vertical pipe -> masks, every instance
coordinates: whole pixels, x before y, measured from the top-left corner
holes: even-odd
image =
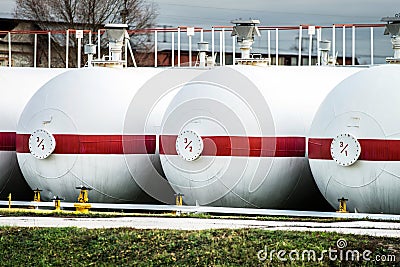
[[[236,57],[236,36],[232,36],[232,57],[233,55],[232,61],[232,65],[235,65]]]
[[[267,31],[268,47],[268,57],[271,61],[271,31],[269,30]]]
[[[215,30],[213,26],[212,28],[212,34],[211,32],[212,36],[212,62],[213,66],[215,62],[215,55],[214,57],[215,49]]]
[[[353,24],[352,29],[352,64],[354,67],[355,63],[355,48],[356,44],[355,37],[355,27]]]
[[[102,31],[98,30],[98,59],[102,58],[101,57],[101,32]]]
[[[51,68],[51,32],[48,32],[48,68]]]
[[[192,37],[190,34],[189,39],[189,48],[188,46],[189,52],[189,67],[192,67]]]
[[[224,65],[223,64],[223,50],[222,31],[218,32],[221,34],[219,34],[220,38],[220,66]]]
[[[332,27],[332,56],[334,57],[334,61],[336,61],[336,27],[334,24]]]
[[[154,32],[154,58],[155,62],[154,63],[154,67],[157,67],[158,53],[158,40],[157,36],[158,34],[156,29]]]
[[[279,63],[278,61],[279,59],[279,35],[278,28],[276,28],[275,32],[276,30],[276,64],[278,67]]]
[[[34,37],[34,52],[33,67],[36,68],[37,66],[37,34],[35,34]]]
[[[371,49],[371,65],[374,65],[374,29],[372,26],[370,29],[371,37],[370,41]]]
[[[171,44],[172,42],[171,47],[171,66],[174,67],[175,63],[175,46],[174,33],[172,30],[171,35]]]
[[[302,25],[300,25],[299,28],[299,35],[298,52],[298,66],[301,66],[302,64],[302,34],[303,30],[302,29]]]
[[[64,67],[68,68],[69,66],[69,29],[67,29],[66,32],[66,60],[65,58],[66,66]]]
[[[204,31],[205,30],[201,29],[200,34],[200,42],[203,42],[204,40]]]
[[[346,28],[347,27],[343,26],[343,42],[342,40],[343,48],[343,66],[347,65],[346,64],[345,59],[346,61],[346,49],[345,44],[346,46],[345,42],[346,43],[345,39],[346,37]]]
[[[8,32],[8,53],[9,67],[12,67],[12,54],[11,39],[11,32]]]
[[[318,27],[317,30],[317,64],[318,66],[321,65],[321,59],[320,61],[321,57],[320,47],[320,43],[322,36],[322,28]]]

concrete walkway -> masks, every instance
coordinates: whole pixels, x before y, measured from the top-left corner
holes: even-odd
[[[361,221],[345,222],[308,222],[274,221],[243,220],[227,219],[210,219],[188,218],[133,217],[105,218],[70,218],[48,217],[0,217],[0,226],[37,227],[69,227],[92,228],[112,228],[127,227],[139,229],[164,229],[187,230],[221,229],[226,228],[232,229],[245,228],[255,228],[269,230],[313,231],[338,232],[336,233],[363,235],[395,237],[400,237],[400,223],[394,222]]]

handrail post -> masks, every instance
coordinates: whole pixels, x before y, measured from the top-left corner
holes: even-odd
[[[278,60],[279,62],[279,32],[278,28],[275,29],[276,41],[276,49],[275,47],[276,53],[276,64],[278,67],[279,63]]]
[[[66,67],[68,70],[69,64],[69,29],[67,29],[66,34]]]
[[[267,34],[268,50],[268,57],[271,61],[271,31],[269,30],[268,29]]]
[[[177,39],[178,45],[178,67],[182,66],[181,65],[181,30],[179,26],[178,29],[178,41]]]
[[[174,67],[175,63],[175,46],[174,33],[172,30],[171,35],[171,66]]]
[[[158,53],[158,39],[157,37],[158,33],[156,29],[154,32],[154,67],[157,67]]]
[[[37,33],[35,33],[34,38],[34,58],[33,67],[36,68],[37,66]]]
[[[211,35],[212,39],[212,48],[211,46],[212,54],[212,63],[214,67],[215,61],[215,55],[214,57],[215,49],[215,30],[213,26],[211,31],[212,37]]]
[[[220,31],[220,66],[224,65],[223,64],[223,42],[222,31]]]
[[[346,27],[344,24],[342,28],[343,30],[343,38],[342,42],[343,48],[343,56],[342,54],[343,64],[341,65],[345,66],[346,64]]]
[[[9,67],[12,67],[12,54],[11,39],[11,32],[8,32],[8,48],[9,52],[8,50]]]
[[[353,24],[352,29],[352,64],[354,67],[355,63],[355,52],[356,54],[355,48],[356,44],[355,37],[355,27]]]
[[[51,32],[48,32],[48,68],[51,68]]]
[[[300,25],[299,28],[299,34],[298,51],[298,66],[301,66],[302,64],[302,36],[302,25]]]
[[[371,58],[371,65],[374,65],[374,29],[372,26],[370,29],[370,36],[371,34],[370,39],[371,55],[370,54]]]
[[[221,31],[222,37],[222,56],[223,54],[222,61],[222,65],[225,66],[226,53],[225,38],[225,30],[226,29],[222,28],[222,33]]]

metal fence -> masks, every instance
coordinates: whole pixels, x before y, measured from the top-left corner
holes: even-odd
[[[382,35],[385,24],[335,24],[330,26],[303,25],[297,26],[258,26],[262,36],[256,38],[253,47],[253,53],[261,54],[271,59],[272,64],[277,65],[285,64],[279,59],[284,55],[292,55],[291,65],[309,65],[320,64],[320,52],[319,45],[321,40],[331,40],[331,55],[342,61],[343,65],[350,65],[363,64],[370,65],[384,63],[385,57],[391,55],[389,38]],[[179,67],[183,65],[191,67],[197,65],[193,62],[193,56],[197,51],[197,42],[207,41],[210,45],[209,53],[213,62],[219,65],[225,65],[234,64],[238,51],[235,36],[230,36],[233,26],[215,26],[210,29],[193,27],[159,28],[127,31],[130,36],[145,35],[150,36],[146,42],[152,46],[150,53],[154,53],[154,67],[159,67],[159,55],[164,51],[169,51],[171,60],[167,65]],[[81,68],[81,40],[97,44],[97,58],[101,57],[103,35],[105,31],[101,30],[96,32],[75,30],[63,31],[0,31],[0,35],[6,36],[2,39],[3,45],[7,43],[8,54],[3,56],[8,57],[8,67],[13,66],[13,43],[15,35],[29,35],[34,40],[27,45],[32,46],[32,67],[37,67],[38,49],[38,36],[47,36],[47,67],[52,67],[52,45],[56,43],[65,50],[65,67],[68,69],[71,50],[71,39],[78,37],[77,53],[76,58],[78,62],[77,66]],[[188,62],[182,62],[182,52],[188,53]],[[381,29],[381,35],[376,35],[377,29]]]

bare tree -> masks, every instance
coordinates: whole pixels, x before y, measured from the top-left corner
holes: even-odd
[[[82,29],[96,31],[108,23],[127,23],[131,29],[140,29],[154,27],[157,14],[156,9],[153,3],[149,3],[144,0],[16,0],[15,18],[27,19],[35,21],[42,30],[55,30]],[[133,42],[135,46],[144,49],[150,49],[146,45],[145,38],[135,37]],[[77,46],[76,40],[71,39],[71,46]],[[54,39],[53,41],[61,44],[66,39],[60,38],[64,40],[58,40]],[[74,63],[74,58],[70,58],[70,62]]]

